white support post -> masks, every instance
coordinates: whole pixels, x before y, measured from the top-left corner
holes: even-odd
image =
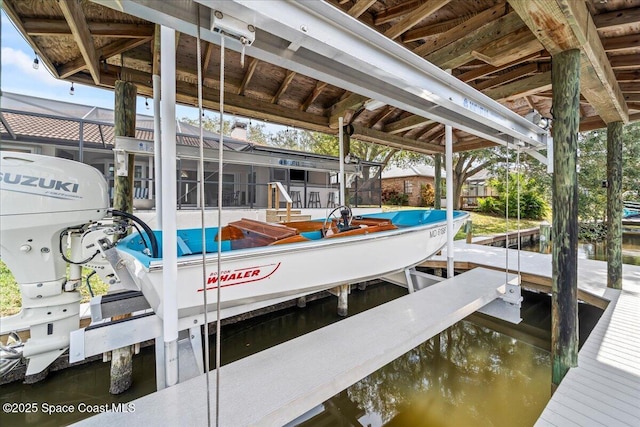
[[[344,124],[344,120],[343,116],[338,118],[339,130],[339,158],[340,156],[339,165],[339,186],[340,196],[339,205],[346,205],[345,194],[345,180],[344,153],[343,128]]]
[[[162,119],[162,177],[163,191],[165,196],[162,201],[162,217],[163,235],[162,239],[163,275],[163,289],[161,310],[160,314],[163,320],[163,327],[165,366],[165,386],[175,385],[178,381],[178,323],[177,300],[177,219],[176,202],[177,198],[176,169],[176,130],[175,111],[176,89],[175,78],[176,74],[175,29],[161,26],[161,75],[164,77],[161,82],[162,101],[161,105]]]
[[[453,150],[452,127],[446,124],[445,129],[445,136],[446,176],[446,217],[447,239],[447,278],[452,278],[454,274],[453,242],[454,238],[453,233],[453,178]]]
[[[153,89],[154,121],[154,186],[156,214],[156,219],[157,229],[162,229],[162,171],[162,154],[161,121],[161,80],[159,75],[152,75]]]

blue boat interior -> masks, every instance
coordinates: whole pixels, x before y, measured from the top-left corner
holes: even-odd
[[[402,210],[357,216],[353,218],[362,218],[389,219],[397,228],[404,228],[440,222],[444,222],[446,218],[446,210]],[[147,268],[153,260],[161,259],[162,249],[162,230],[153,230],[158,247],[159,258],[153,258],[149,249],[151,247],[149,237],[144,233],[134,233],[119,241],[117,245],[118,249],[129,253],[141,262]],[[178,229],[177,234],[177,256],[181,257],[203,253],[202,228],[192,228],[190,229]],[[218,227],[210,227],[205,229],[206,253],[218,253],[218,242],[216,238],[218,234]],[[307,240],[322,240],[322,233],[318,230],[313,231],[305,231],[298,233]],[[223,240],[221,246],[221,252],[227,252],[232,250],[232,240]],[[454,211],[454,220],[466,213],[459,211]],[[312,222],[324,223],[324,219],[319,219]]]

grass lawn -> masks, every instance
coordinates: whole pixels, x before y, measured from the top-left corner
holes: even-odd
[[[5,264],[0,260],[0,315],[5,316],[17,313],[20,309],[21,305],[21,297],[18,285],[15,281],[13,276]],[[505,218],[472,212],[471,217],[473,225],[473,234],[476,236],[488,236],[503,233],[505,232]],[[101,281],[95,274],[90,280],[94,294],[98,295],[106,293],[108,286]],[[541,221],[539,220],[521,220],[520,227],[522,229],[538,227]],[[82,302],[89,302],[90,295],[86,285],[82,285],[80,289],[82,296]],[[509,231],[517,231],[517,223],[515,219],[509,219]],[[409,207],[383,206],[383,210],[387,211],[401,209],[412,209]],[[467,236],[462,228],[459,233],[455,236],[456,240],[463,239]],[[83,274],[85,278],[91,272],[83,268]]]

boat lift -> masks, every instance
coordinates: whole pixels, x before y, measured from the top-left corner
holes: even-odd
[[[521,152],[527,153],[547,164],[549,173],[551,163],[539,151],[546,149],[550,156],[552,141],[547,131],[510,110],[325,1],[282,1],[278,3],[246,0],[196,0],[176,2],[160,2],[153,0],[93,0],[94,2],[161,25],[162,41],[161,45],[163,84],[162,112],[165,117],[175,115],[175,83],[165,85],[175,73],[175,46],[171,39],[175,30],[231,49],[362,95],[505,146],[522,146]],[[164,321],[165,346],[172,352],[166,359],[168,368],[173,371],[177,354],[177,319],[172,317],[171,322]],[[163,147],[163,183],[175,183],[175,168],[170,167],[176,156],[174,145],[166,154]],[[175,242],[164,242],[167,273],[176,270]],[[163,202],[162,223],[171,227],[164,234],[173,234],[175,226],[170,224],[176,209]],[[167,280],[164,296],[175,295],[175,280]],[[176,200],[175,185],[166,189],[163,200]],[[163,138],[175,142],[175,128],[163,129]],[[447,163],[451,164],[452,152],[450,136],[447,142]],[[175,383],[177,372],[167,372],[168,385]],[[173,311],[168,297],[166,310]],[[406,280],[410,280],[411,273],[406,273]]]

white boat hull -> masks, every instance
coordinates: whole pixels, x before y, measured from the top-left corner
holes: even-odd
[[[224,313],[236,314],[303,295],[332,288],[339,285],[361,282],[404,270],[420,263],[434,254],[446,244],[446,223],[440,222],[421,226],[350,237],[247,249],[221,253],[220,277],[218,281],[217,254],[206,254],[206,271],[208,311],[216,311],[218,283],[222,283],[220,290],[222,318],[226,317]],[[202,254],[180,257],[178,264],[178,310],[179,319],[203,314],[203,286]],[[126,260],[127,267],[155,312],[162,318],[161,296],[163,292],[162,261],[155,261],[146,267],[125,251],[120,251],[121,257]],[[465,220],[466,216],[454,219],[454,233],[458,231]],[[233,310],[241,305],[247,310]]]

